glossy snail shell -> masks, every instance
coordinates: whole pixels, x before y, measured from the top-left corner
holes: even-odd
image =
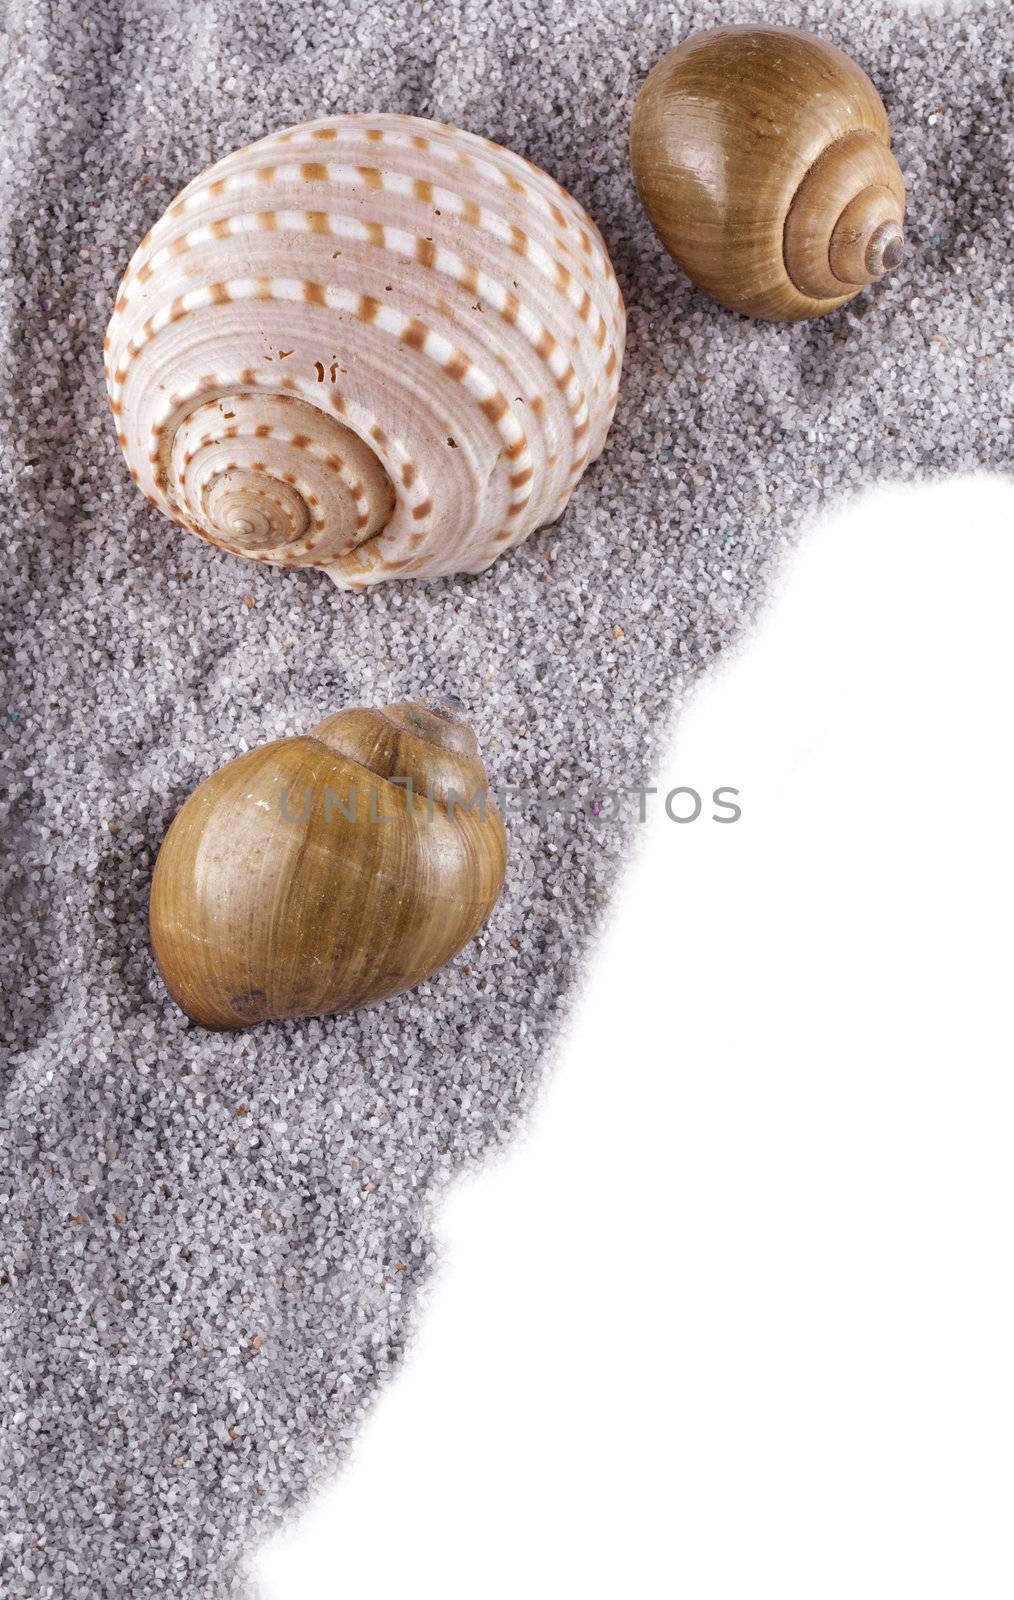
[[[448,126],[401,115],[350,115],[319,120],[272,135],[219,161],[189,185],[142,241],[123,279],[105,342],[106,386],[131,474],[157,509],[210,542],[263,563],[322,567],[344,588],[358,589],[390,578],[478,572],[538,528],[559,517],[584,469],[601,451],[615,407],[626,323],[622,297],[599,232],[579,204],[538,167],[490,141]]]
[[[637,99],[631,129],[631,157],[636,184],[654,228],[686,274],[717,301],[736,311],[773,320],[808,318],[837,308],[898,264],[903,253],[904,181],[891,151],[886,111],[866,74],[841,50],[809,34],[790,28],[745,26],[720,28],[691,36],[654,66]]]
[[[353,708],[327,718],[306,735],[276,741],[244,753],[208,778],[188,798],[166,835],[156,863],[149,905],[153,951],[170,994],[193,1020],[212,1030],[240,1029],[267,1019],[324,1015],[372,1004],[419,983],[443,965],[480,930],[500,895],[506,864],[506,838],[471,728],[450,708],[410,702],[375,710]]]

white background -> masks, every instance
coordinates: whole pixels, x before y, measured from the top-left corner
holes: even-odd
[[[739,654],[708,680],[677,728],[657,784],[741,788],[743,820],[677,827],[657,806],[622,886],[532,1127],[507,1157],[454,1189],[440,1215],[442,1264],[404,1370],[379,1401],[349,1468],[291,1532],[258,1556],[264,1600],[546,1597],[678,1596],[680,1600],[1009,1600],[1014,1588],[1011,1508],[1014,1503],[1014,1090],[1011,1073],[1011,612],[1014,593],[1014,486],[985,479],[869,493],[810,533],[788,564],[780,594]]]

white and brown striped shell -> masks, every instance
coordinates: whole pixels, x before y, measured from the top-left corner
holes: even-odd
[[[189,185],[142,241],[123,280],[104,346],[108,391],[131,474],[157,509],[212,543],[264,563],[324,568],[341,587],[357,589],[391,578],[482,571],[506,548],[559,517],[585,467],[600,453],[614,411],[625,330],[623,301],[601,237],[582,207],[542,170],[484,138],[441,124],[401,115],[350,115],[313,122],[270,136],[221,160]]]

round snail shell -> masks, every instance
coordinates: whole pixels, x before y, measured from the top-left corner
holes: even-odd
[[[305,736],[285,738],[249,751],[213,774],[190,795],[165,836],[156,864],[149,905],[153,951],[170,994],[194,1021],[212,1030],[240,1029],[270,1018],[325,1015],[375,1003],[425,980],[480,930],[500,895],[506,864],[506,838],[471,728],[449,708],[409,702],[378,710],[350,709],[327,718]]]
[[[358,589],[391,578],[481,571],[506,549],[560,516],[581,473],[602,449],[615,406],[626,324],[622,297],[601,236],[581,206],[541,169],[486,139],[429,120],[387,114],[335,116],[282,131],[224,158],[189,184],[141,243],[123,279],[105,341],[106,385],[131,474],[157,509],[210,542],[263,563],[323,567],[342,588]]]
[[[636,101],[631,130],[631,160],[640,197],[660,238],[688,276],[716,300],[735,311],[773,320],[797,320],[821,314],[841,305],[899,263],[903,252],[904,181],[891,151],[886,112],[870,80],[847,55],[819,38],[791,28],[747,26],[720,28],[691,36],[654,66]]]

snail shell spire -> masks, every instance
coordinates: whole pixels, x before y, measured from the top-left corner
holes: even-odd
[[[601,236],[580,205],[540,169],[491,141],[442,124],[400,115],[352,115],[324,119],[274,134],[219,161],[185,188],[142,242],[125,273],[105,341],[106,386],[131,475],[158,510],[215,545],[264,563],[324,568],[343,588],[359,589],[390,578],[475,572],[561,514],[584,469],[602,450],[615,407],[626,325],[622,297]]]

